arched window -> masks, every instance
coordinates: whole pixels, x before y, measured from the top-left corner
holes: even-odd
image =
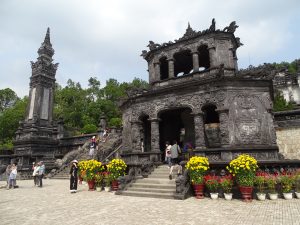
[[[215,111],[217,107],[214,105],[210,104],[202,107],[202,111],[204,112],[204,124],[219,123],[219,116],[217,112]]]
[[[192,55],[190,50],[186,50],[179,52],[175,54],[174,55],[174,73],[175,77],[177,77],[179,73],[181,75],[189,74],[191,70],[192,72],[193,66],[193,62]]]
[[[168,62],[166,57],[162,57],[162,59],[161,57],[159,61],[160,63],[160,80],[168,79]]]
[[[200,68],[203,67],[206,69],[210,68],[210,61],[208,47],[206,45],[202,45],[198,48],[199,58],[199,66]]]

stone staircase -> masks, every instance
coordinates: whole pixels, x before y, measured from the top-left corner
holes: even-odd
[[[70,171],[70,167],[68,166],[64,168],[55,174],[51,179],[69,179],[70,177],[69,173]]]
[[[174,199],[174,196],[176,189],[175,179],[177,178],[177,174],[174,173],[172,177],[174,179],[170,180],[169,179],[169,168],[165,165],[163,165],[158,167],[147,177],[149,178],[137,179],[134,183],[128,184],[130,185],[125,188],[126,189],[117,193],[123,195],[127,196],[146,197],[157,198],[170,199]]]

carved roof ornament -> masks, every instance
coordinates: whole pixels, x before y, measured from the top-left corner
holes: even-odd
[[[180,40],[184,40],[189,39],[197,35],[197,32],[191,28],[190,23],[188,23],[188,26],[184,35],[182,35],[184,36],[178,39]]]
[[[234,22],[231,22],[229,26],[225,27],[223,30],[223,32],[234,33],[235,31],[235,30],[240,26],[236,25],[236,21],[232,21]]]
[[[247,68],[245,69],[241,69],[237,72],[237,76],[244,77],[242,78],[260,79],[273,79],[275,75],[278,71],[278,69],[276,69],[275,65],[269,63],[265,63],[262,65],[258,65],[260,66],[255,67],[251,65]]]
[[[188,23],[188,26],[185,33],[181,38],[174,40],[174,42],[171,41],[163,43],[164,44],[159,44],[149,40],[149,44],[147,46],[149,49],[149,51],[145,50],[143,50],[141,56],[143,56],[143,58],[147,58],[150,52],[165,47],[172,45],[178,42],[179,42],[203,35],[210,33],[217,32],[223,32],[230,33],[234,34],[235,30],[239,27],[234,20],[233,22],[232,22],[222,30],[216,29],[216,22],[214,18],[213,18],[210,26],[209,29],[208,29],[201,31],[196,31],[191,28],[190,23]],[[236,40],[238,47],[244,45],[240,42],[240,38],[236,38]]]

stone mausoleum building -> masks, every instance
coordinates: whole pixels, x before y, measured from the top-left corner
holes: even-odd
[[[242,44],[239,38],[234,35],[237,25],[233,22],[222,30],[216,29],[214,18],[210,27],[202,32],[193,30],[189,24],[184,35],[179,39],[161,44],[157,44],[152,41],[148,42],[149,51],[143,50],[142,55],[148,63],[150,89],[133,91],[121,105],[123,113],[123,157],[130,161],[144,160],[161,161],[164,157],[165,141],[171,142],[175,140],[182,146],[189,141],[195,148],[195,154],[207,156],[211,162],[222,162],[232,160],[237,154],[246,153],[251,154],[261,161],[278,159],[278,151],[272,113],[273,86],[271,80],[267,79],[269,71],[258,68],[242,70],[238,70],[237,50]]]

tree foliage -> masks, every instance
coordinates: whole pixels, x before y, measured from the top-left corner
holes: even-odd
[[[0,115],[0,148],[9,149],[13,147],[12,142],[13,138],[15,137],[15,133],[19,125],[19,121],[24,120],[25,112],[28,101],[28,97],[26,97],[22,99],[17,99],[15,103],[8,108],[5,109]]]
[[[276,113],[276,111],[281,111],[292,110],[294,107],[292,103],[285,100],[283,95],[282,92],[278,91],[275,93],[273,109]]]
[[[105,114],[109,123],[112,126],[120,127],[122,122],[121,119],[121,113],[117,104],[119,99],[126,96],[126,91],[132,88],[147,88],[148,84],[146,81],[136,78],[131,82],[126,82],[120,83],[114,79],[107,80],[106,84],[102,89],[100,83],[95,76],[88,79],[88,88],[82,88],[80,84],[70,80],[67,82],[67,86],[63,88],[58,85],[55,92],[55,105],[54,112],[55,118],[64,117],[66,128],[74,131],[70,134],[86,133],[92,131],[97,131],[94,128],[98,126],[100,115]]]
[[[298,71],[300,70],[299,65],[299,60],[295,60],[293,61],[289,63],[289,62],[273,63],[277,69],[281,70],[285,70],[290,73],[294,74]]]
[[[18,99],[18,98],[15,92],[9,88],[5,88],[0,90],[0,113],[4,111],[6,109],[14,105]]]

